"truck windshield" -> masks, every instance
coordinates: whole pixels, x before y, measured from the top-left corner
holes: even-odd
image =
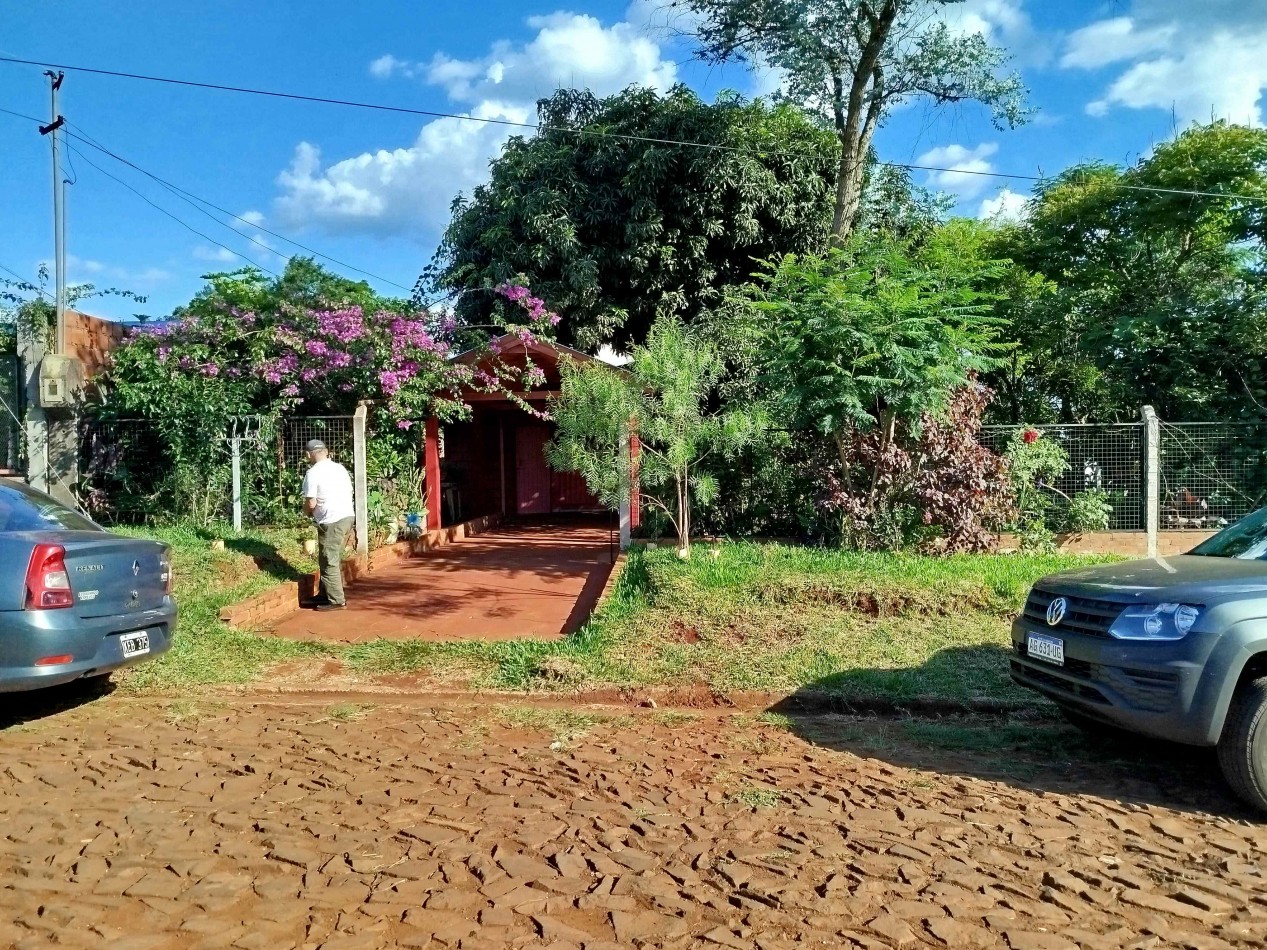
[[[1200,556],[1234,558],[1252,560],[1267,557],[1267,507],[1249,515],[1197,546],[1191,553]]]

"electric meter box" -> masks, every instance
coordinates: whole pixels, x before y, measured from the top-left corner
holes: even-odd
[[[48,354],[44,356],[40,364],[39,385],[40,406],[44,408],[62,408],[71,406],[83,383],[83,367],[80,361],[72,357]]]

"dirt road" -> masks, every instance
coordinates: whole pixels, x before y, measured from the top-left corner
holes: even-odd
[[[691,947],[1006,947],[1023,950],[1087,947],[1262,947],[1267,938],[1267,827],[1250,822],[1207,773],[1203,758],[1171,766],[1025,764],[913,744],[862,724],[829,718],[789,724],[728,715],[595,712],[481,705],[352,707],[318,703],[278,704],[142,701],[113,694],[0,731],[0,920],[0,947],[322,948]]]

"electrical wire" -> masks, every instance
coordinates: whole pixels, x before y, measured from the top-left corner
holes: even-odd
[[[700,148],[761,156],[804,157],[812,153],[783,150],[766,150],[712,143],[704,143],[612,132],[594,129],[579,129],[487,117],[482,117],[399,106],[267,90],[216,83],[199,82],[165,77],[0,56],[0,62],[49,68],[217,91],[231,92],[312,103],[334,105],[433,118],[444,118],[510,127],[539,132],[555,132],[652,144]],[[877,162],[879,166],[918,171],[946,173],[1040,183],[1051,180],[1046,176],[964,169],[894,162]],[[1218,192],[1115,183],[1116,187],[1126,190],[1192,197],[1224,198],[1267,204],[1267,197]]]
[[[78,149],[68,143],[67,148],[75,153],[86,163],[102,174],[112,179],[133,193],[156,210],[175,221],[190,232],[240,258],[258,269],[278,278],[280,274],[257,263],[245,255],[214,239],[190,225],[179,217],[156,203],[126,181],[99,166]]]
[[[348,270],[354,271],[409,293],[414,289],[323,253],[277,232],[250,221],[157,175],[116,153],[88,135],[86,131],[76,124],[69,122],[65,124],[76,131],[66,131],[69,136],[150,178],[222,226],[229,227],[252,243],[272,253],[276,250],[264,243],[227,225],[198,205],[204,205],[259,231],[277,238],[300,249]]]

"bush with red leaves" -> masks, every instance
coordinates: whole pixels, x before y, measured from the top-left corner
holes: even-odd
[[[898,421],[893,439],[884,446],[879,429],[851,430],[840,447],[849,464],[824,465],[823,505],[838,517],[840,540],[848,547],[886,550],[912,548],[931,553],[979,552],[991,549],[995,534],[1014,518],[1012,495],[1005,460],[979,444],[983,413],[993,394],[986,387],[974,384],[957,392],[943,417],[924,417],[917,428]]]

